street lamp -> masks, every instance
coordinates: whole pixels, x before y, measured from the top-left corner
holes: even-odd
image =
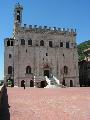
[[[35,76],[34,77],[34,89],[36,87]]]

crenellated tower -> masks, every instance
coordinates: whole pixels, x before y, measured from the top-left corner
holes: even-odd
[[[14,13],[14,25],[15,27],[20,26],[21,26],[22,20],[22,12],[23,8],[18,2],[15,6]]]

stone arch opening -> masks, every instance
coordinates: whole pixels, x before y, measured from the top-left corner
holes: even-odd
[[[65,79],[63,79],[62,84],[63,85],[65,86]]]
[[[45,69],[47,70],[44,70],[44,76],[47,76],[49,79],[50,73],[49,69]]]
[[[30,82],[30,87],[34,87],[34,81],[32,79]]]
[[[73,82],[74,81],[70,80],[70,87],[73,87]]]
[[[47,76],[49,79],[50,75],[50,66],[48,64],[44,64],[43,71],[44,69],[44,76]]]
[[[12,66],[8,66],[8,74],[12,74]]]
[[[7,41],[7,46],[10,46],[10,40]]]
[[[31,74],[31,68],[32,67],[28,66],[26,68],[26,74]]]
[[[21,82],[21,87],[24,87],[25,81],[23,79]]]

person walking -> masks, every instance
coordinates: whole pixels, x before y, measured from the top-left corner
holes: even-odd
[[[24,83],[24,91],[25,89],[25,81]]]

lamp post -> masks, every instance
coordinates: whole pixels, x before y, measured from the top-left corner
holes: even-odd
[[[35,76],[34,77],[34,89],[36,87]]]

